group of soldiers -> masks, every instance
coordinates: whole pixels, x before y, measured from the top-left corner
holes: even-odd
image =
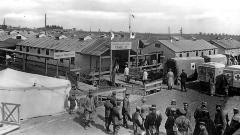
[[[218,104],[216,106],[216,111],[214,119],[215,120],[211,120],[209,111],[208,111],[206,102],[202,102],[200,106],[194,111],[195,126],[194,131],[191,126],[192,120],[192,115],[188,108],[189,104],[184,102],[182,108],[177,108],[176,104],[176,100],[172,100],[170,106],[166,107],[165,115],[168,117],[164,126],[166,130],[166,135],[218,135],[231,135],[240,128],[240,115],[238,107],[233,109],[234,114],[230,124],[229,123],[228,115],[223,114],[222,106]],[[113,133],[114,135],[118,134],[118,132],[121,126],[125,128],[130,128],[129,122],[132,122],[133,127],[134,135],[141,135],[145,134],[148,135],[152,135],[159,134],[159,128],[162,122],[162,117],[161,113],[157,110],[157,106],[153,104],[154,105],[147,105],[145,97],[141,100],[142,102],[140,106],[137,106],[135,112],[131,114],[130,103],[129,99],[130,93],[126,92],[123,100],[118,100],[116,96],[116,92],[114,90],[111,95],[109,95],[104,103],[105,111],[105,126],[107,133],[111,133],[110,126],[112,123],[113,127]],[[83,106],[84,108],[84,115],[85,117],[84,122],[85,128],[89,126],[94,120],[94,116],[96,112],[96,101],[91,90],[89,93]],[[70,101],[70,114],[72,113],[73,109],[76,105],[76,98],[74,98],[74,95],[70,95],[69,99]]]

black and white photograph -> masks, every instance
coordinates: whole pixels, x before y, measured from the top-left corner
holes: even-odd
[[[240,0],[235,0],[0,0],[0,135],[240,135]]]

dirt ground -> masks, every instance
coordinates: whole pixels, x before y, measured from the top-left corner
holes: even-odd
[[[80,135],[78,134],[85,135],[104,135],[106,134],[104,126],[104,107],[98,107],[95,120],[95,124],[85,130],[83,127],[83,116],[81,112],[76,114],[72,115],[65,113],[54,116],[48,116],[30,119],[23,122],[20,129],[9,134],[12,135],[51,135],[55,134],[60,135]],[[179,108],[183,106],[183,102],[188,102],[190,111],[193,113],[195,109],[199,106],[201,101],[205,101],[209,104],[207,105],[212,119],[214,116],[215,106],[218,102],[224,106],[224,111],[229,114],[231,119],[232,113],[232,107],[240,107],[240,97],[232,97],[228,98],[209,96],[194,90],[188,89],[188,92],[182,92],[178,90],[170,90],[162,89],[162,91],[155,94],[147,96],[147,104],[156,104],[158,109],[161,113],[163,117],[162,123],[160,127],[160,130],[164,135],[165,131],[164,125],[166,121],[166,117],[164,113],[166,108],[170,103],[171,99],[177,99],[177,105]],[[120,131],[120,135],[129,135],[133,134],[132,130],[121,127]],[[132,99],[131,106],[131,112],[133,113],[137,105],[140,105],[140,100],[138,99],[136,100]],[[194,127],[194,119],[192,119],[191,127]]]

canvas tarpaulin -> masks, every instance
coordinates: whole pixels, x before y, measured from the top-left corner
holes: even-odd
[[[229,66],[224,69],[224,73],[226,76],[228,80],[229,85],[233,87],[240,88],[240,65],[231,65],[233,66]]]
[[[22,72],[10,69],[6,69],[1,71],[0,72],[0,102],[5,102],[12,103],[21,104],[20,111],[20,119],[24,119],[28,118],[55,114],[64,111],[67,104],[67,97],[71,87],[70,82],[71,81],[60,79],[39,75]]]

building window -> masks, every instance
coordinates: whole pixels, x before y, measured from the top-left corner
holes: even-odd
[[[49,55],[49,49],[46,49],[46,55]]]
[[[187,52],[187,57],[189,57],[189,52]]]
[[[38,55],[39,54],[41,53],[41,52],[39,47],[37,50]]]
[[[26,47],[26,52],[29,52],[29,47]]]
[[[180,52],[179,57],[182,57],[182,54]]]
[[[19,46],[19,50],[22,51],[22,46]]]
[[[71,59],[71,64],[73,64],[74,66],[75,62],[75,58],[73,56]]]
[[[201,56],[205,55],[204,54],[204,52],[202,50]]]
[[[214,55],[216,52],[214,48],[214,50]]]
[[[211,55],[211,49],[209,52],[209,55]]]
[[[196,56],[198,56],[198,51],[196,51]]]

